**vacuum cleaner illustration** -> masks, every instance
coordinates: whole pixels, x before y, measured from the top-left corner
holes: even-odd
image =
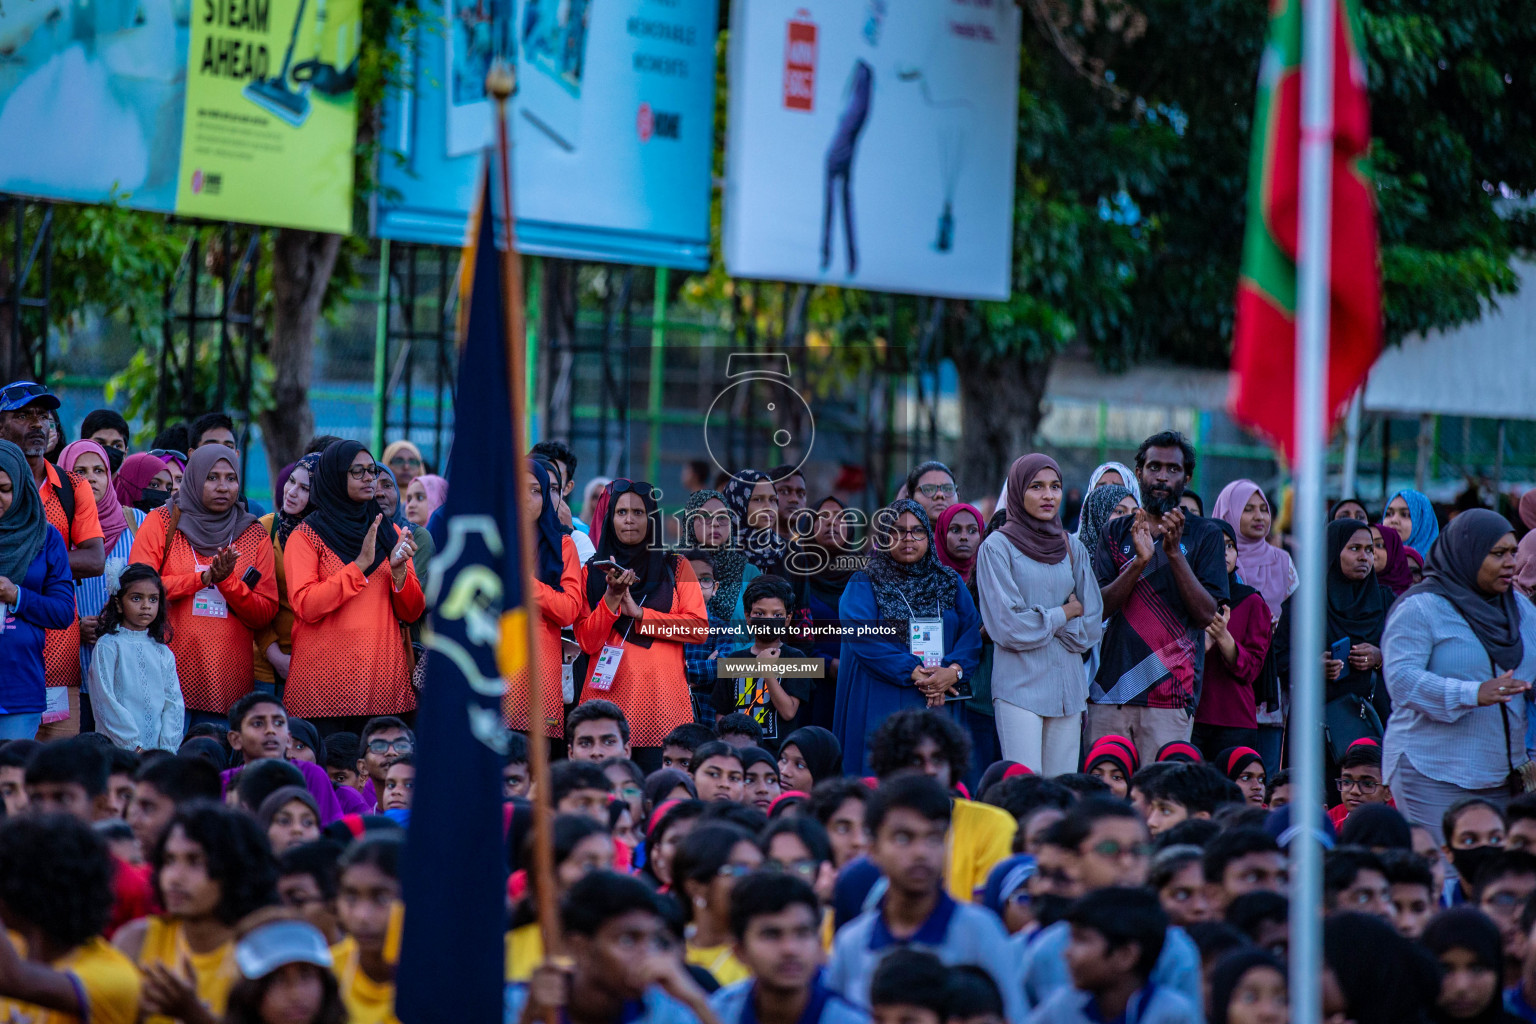
[[[245,97],[263,109],[296,127],[302,125],[310,112],[309,90],[313,89],[327,96],[342,96],[356,86],[358,63],[357,26],[347,19],[328,20],[326,0],[317,0],[314,56],[295,65],[294,57],[300,41],[308,0],[299,0],[292,31],[281,69],[276,76],[250,81],[243,90]]]

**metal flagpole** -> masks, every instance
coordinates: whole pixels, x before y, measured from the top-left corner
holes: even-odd
[[[1293,1024],[1319,1024],[1321,1019],[1322,925],[1322,731],[1325,574],[1324,556],[1324,497],[1330,296],[1329,289],[1334,60],[1336,0],[1305,0],[1303,7],[1302,96],[1296,375],[1296,510],[1299,589],[1294,604],[1291,720],[1298,726],[1290,732],[1293,778],[1290,923],[1291,951],[1290,989]]]

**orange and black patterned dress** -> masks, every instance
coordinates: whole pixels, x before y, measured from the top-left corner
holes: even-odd
[[[593,656],[580,700],[607,699],[622,708],[630,726],[632,747],[660,747],[665,736],[678,725],[694,720],[685,670],[683,644],[704,642],[709,636],[707,610],[698,581],[687,559],[674,557],[675,586],[671,609],[645,609],[642,622],[652,629],[666,630],[667,640],[656,636],[648,648],[625,642],[614,626],[620,617],[600,597],[595,608],[586,608],[573,631],[584,652]],[[623,646],[623,652],[611,689],[598,692],[591,684],[591,676],[604,645]],[[585,574],[593,570],[584,567],[580,591],[586,604],[587,585]]]
[[[411,562],[407,560],[405,584],[396,591],[387,557],[367,578],[353,560],[342,561],[307,523],[294,530],[284,548],[285,578],[293,614],[291,665],[284,700],[290,714],[304,718],[393,715],[415,710],[416,696],[410,684],[408,655],[400,624],[417,621],[425,611],[425,599]]]
[[[564,738],[564,704],[562,698],[562,654],[561,629],[572,625],[585,610],[584,573],[573,541],[568,536],[562,538],[561,549],[562,556],[561,591],[538,580],[533,581],[534,599],[538,608],[536,661],[542,682],[543,732],[550,739]],[[509,679],[503,702],[503,713],[510,728],[529,733],[529,698],[527,673],[525,669]]]
[[[200,576],[213,557],[197,555],[181,530],[174,533],[168,555],[164,547],[170,511],[164,507],[148,513],[134,540],[130,561],[157,568],[164,581],[170,606],[169,621],[173,631],[171,645],[187,709],[224,715],[234,701],[254,689],[253,637],[273,619],[278,607],[273,547],[265,531],[254,521],[233,543],[237,558],[233,571],[215,587],[227,608],[220,616],[218,605],[199,596],[206,589]],[[241,579],[251,567],[261,574],[254,590]]]
[[[68,518],[57,492],[61,484],[61,472],[52,463],[45,463],[46,476],[40,490],[47,521],[59,531],[69,550],[93,539],[104,539],[93,491],[85,478],[73,473],[62,474],[72,485],[75,498],[73,524]],[[75,621],[66,629],[45,631],[44,663],[46,687],[78,687],[81,682],[80,641],[78,613]]]

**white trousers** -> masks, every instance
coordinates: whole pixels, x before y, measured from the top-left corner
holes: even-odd
[[[1034,772],[1048,777],[1076,772],[1078,767],[1082,712],[1062,717],[1043,717],[994,697],[995,720],[1003,758],[1023,764]]]

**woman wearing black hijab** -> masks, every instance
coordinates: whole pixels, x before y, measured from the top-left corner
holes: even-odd
[[[1263,668],[1272,643],[1272,618],[1262,593],[1240,582],[1237,575],[1238,537],[1235,527],[1225,519],[1213,517],[1209,520],[1223,531],[1229,595],[1218,607],[1217,616],[1206,629],[1208,648],[1205,660],[1203,689],[1191,738],[1209,760],[1231,747],[1258,748],[1257,698],[1253,687]]]
[[[1504,951],[1499,927],[1481,911],[1470,907],[1459,907],[1442,912],[1429,922],[1419,941],[1438,960],[1442,972],[1437,1006],[1430,1012],[1431,1020],[1438,1024],[1518,1024],[1520,1019],[1505,1010],[1503,1001]]]
[[[1455,517],[1432,549],[1424,581],[1405,592],[1392,610],[1384,636],[1385,680],[1394,708],[1384,739],[1383,768],[1397,805],[1411,822],[1426,826],[1439,841],[1442,816],[1451,803],[1468,796],[1482,796],[1501,807],[1508,800],[1510,772],[1525,760],[1523,743],[1527,718],[1526,694],[1536,676],[1536,608],[1513,588],[1516,541],[1509,521],[1489,510],[1470,510]]]
[[[815,726],[807,726],[792,732],[786,737],[780,747],[778,766],[784,790],[810,793],[815,784],[828,778],[836,777],[842,773],[842,750],[837,738],[830,730]]]
[[[426,602],[413,566],[414,542],[386,519],[374,498],[380,469],[369,452],[354,440],[339,440],[326,447],[311,478],[311,513],[293,531],[284,550],[285,574],[294,615],[292,652],[285,702],[290,714],[310,719],[323,736],[335,731],[359,729],[367,717],[413,713],[417,702],[410,681],[410,651],[401,627],[422,617]]]
[[[583,586],[585,609],[574,625],[575,639],[592,659],[580,700],[607,699],[623,709],[630,727],[631,758],[649,773],[660,767],[662,741],[671,729],[694,718],[684,665],[684,644],[704,642],[708,635],[707,609],[697,579],[687,559],[666,551],[661,544],[656,502],[649,483],[618,479],[607,486],[608,503],[595,556],[585,565]]]
[[[536,663],[542,684],[542,712],[537,723],[530,723],[530,694],[526,669],[509,678],[502,709],[510,728],[527,733],[540,730],[549,740],[564,740],[564,671],[561,629],[572,625],[584,609],[582,569],[574,542],[561,525],[558,508],[558,490],[553,486],[550,474],[541,461],[529,459],[530,476],[522,513],[534,524],[536,557],[534,566],[533,597],[538,610]]]

